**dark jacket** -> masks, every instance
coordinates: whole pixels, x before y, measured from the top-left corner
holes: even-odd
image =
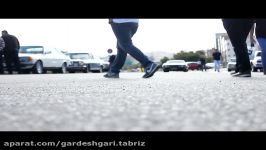
[[[213,59],[216,60],[220,60],[221,58],[221,53],[219,52],[214,52],[213,55]]]
[[[20,44],[18,40],[15,36],[11,35],[7,34],[9,35],[6,35],[2,36],[2,37],[5,42],[5,48],[3,49],[4,53],[18,53],[18,52],[20,48]]]

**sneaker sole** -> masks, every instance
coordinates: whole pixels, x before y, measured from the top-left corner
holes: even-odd
[[[251,77],[251,75],[234,75],[236,76],[232,76],[235,77]]]

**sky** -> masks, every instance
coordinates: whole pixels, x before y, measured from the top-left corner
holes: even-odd
[[[16,36],[22,45],[43,45],[50,46],[62,49],[66,51],[81,51],[83,52],[88,51],[100,56],[107,54],[107,49],[111,48],[116,52],[116,39],[108,22],[108,19],[0,19],[0,30],[7,30],[11,34]],[[174,53],[178,52],[182,50],[186,51],[205,50],[215,47],[215,33],[225,33],[226,31],[223,27],[221,19],[139,19],[139,27],[137,33],[134,35],[133,40],[134,45],[140,49],[145,53],[159,51]]]

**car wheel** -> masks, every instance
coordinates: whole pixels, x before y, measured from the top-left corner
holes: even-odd
[[[169,72],[171,70],[167,69],[163,69],[164,72]]]
[[[83,72],[84,73],[88,73],[89,71],[89,66],[88,64],[86,68]]]
[[[257,72],[257,69],[252,63],[251,66],[253,72]]]
[[[103,66],[100,66],[99,73],[102,73],[103,71]]]
[[[60,68],[60,73],[66,74],[65,73],[67,72],[67,68],[66,63],[63,63],[61,69]]]
[[[232,70],[228,69],[228,73],[229,72]]]
[[[38,74],[42,74],[43,72],[43,65],[41,61],[37,61],[34,68],[34,73]]]

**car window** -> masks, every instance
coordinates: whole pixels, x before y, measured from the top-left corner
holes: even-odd
[[[167,63],[184,63],[186,61],[182,60],[171,60],[167,61]]]
[[[21,46],[19,52],[19,53],[23,53],[38,54],[42,54],[44,50],[45,49],[41,46]]]
[[[74,54],[69,54],[71,59],[90,59],[89,55],[85,53],[72,53]]]

